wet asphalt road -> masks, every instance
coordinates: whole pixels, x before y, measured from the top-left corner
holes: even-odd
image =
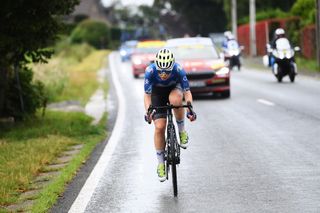
[[[161,183],[157,180],[156,169],[157,162],[153,144],[153,125],[146,124],[143,119],[144,110],[143,103],[143,79],[133,79],[129,63],[121,63],[117,54],[113,54],[111,62],[115,64],[121,85],[125,93],[126,116],[120,139],[114,151],[109,164],[103,171],[103,175],[86,208],[85,212],[209,212],[320,212],[320,81],[298,75],[295,83],[289,83],[289,79],[285,78],[283,83],[279,84],[270,72],[256,71],[244,68],[242,72],[232,71],[231,91],[231,99],[213,99],[199,96],[194,103],[194,108],[198,115],[198,120],[192,123],[187,122],[186,126],[191,141],[188,150],[182,150],[181,163],[178,168],[178,186],[179,194],[177,198],[173,197],[171,180]]]

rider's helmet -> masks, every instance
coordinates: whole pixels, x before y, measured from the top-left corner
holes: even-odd
[[[169,49],[165,48],[161,49],[160,49],[156,55],[155,62],[155,63],[157,70],[161,70],[172,71],[174,65],[175,59],[173,54]]]
[[[231,32],[232,31],[226,31],[225,30],[224,35],[227,39],[230,39],[231,36],[233,36]]]
[[[280,38],[285,37],[285,33],[284,29],[280,28],[279,28],[275,30],[275,38]]]

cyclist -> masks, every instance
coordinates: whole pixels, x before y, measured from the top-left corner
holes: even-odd
[[[183,99],[188,102],[192,103],[192,95],[190,91],[188,79],[184,70],[175,60],[173,53],[168,49],[164,48],[159,50],[156,56],[155,62],[149,65],[146,69],[145,73],[144,90],[145,90],[144,99],[145,110],[147,111],[150,105],[157,106],[165,106],[168,102],[173,105],[182,105]],[[166,178],[164,162],[165,137],[166,123],[166,110],[158,110],[150,114],[146,113],[145,120],[148,122],[154,121],[155,130],[154,135],[154,142],[157,155],[158,163],[157,171],[159,179],[162,183]],[[180,146],[185,149],[187,148],[189,138],[184,126],[184,108],[180,108],[178,109],[174,109],[174,113],[179,131],[180,142]],[[188,109],[187,112],[187,116],[191,122],[192,121],[196,120],[196,114],[191,115]]]

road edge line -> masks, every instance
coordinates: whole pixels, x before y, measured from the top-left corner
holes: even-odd
[[[68,212],[71,213],[77,213],[84,212],[103,174],[105,169],[107,166],[111,158],[117,144],[120,138],[121,130],[125,120],[125,103],[124,94],[122,90],[117,72],[115,70],[115,60],[111,60],[115,58],[115,52],[112,52],[109,56],[109,65],[111,73],[113,83],[115,87],[115,91],[117,95],[118,101],[118,109],[116,122],[108,142],[104,149],[104,150],[97,163],[89,176],[71,207]]]

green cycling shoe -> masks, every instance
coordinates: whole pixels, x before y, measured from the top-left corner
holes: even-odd
[[[159,163],[161,164],[158,164],[157,171],[158,177],[160,182],[164,182],[166,179],[165,169],[165,165],[163,163]]]
[[[183,131],[179,133],[180,139],[180,147],[184,149],[186,149],[188,145],[188,139],[189,141],[188,135],[186,131]]]

